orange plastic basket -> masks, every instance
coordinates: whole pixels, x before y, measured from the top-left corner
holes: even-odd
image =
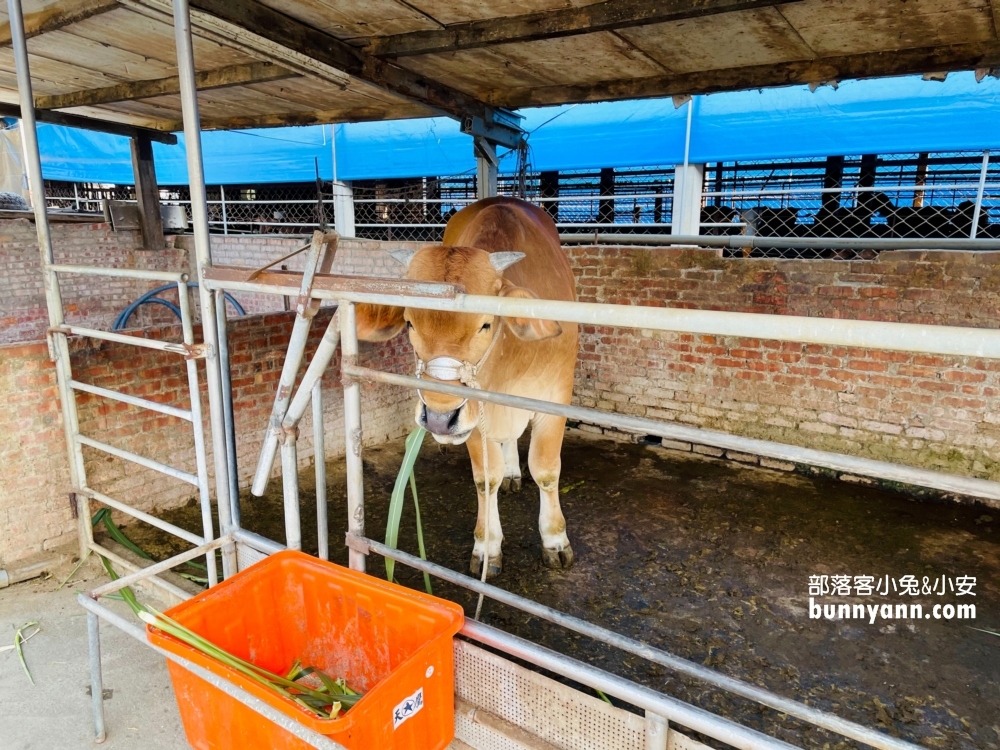
[[[278,553],[166,612],[169,616],[225,650],[280,675],[286,673],[296,658],[365,693],[357,705],[337,719],[325,720],[155,628],[146,627],[150,641],[229,680],[309,728],[353,750],[435,750],[447,747],[454,735],[454,666],[452,638],[465,621],[459,605],[414,591],[294,551]],[[188,742],[197,750],[309,748],[304,742],[180,666],[167,661]]]

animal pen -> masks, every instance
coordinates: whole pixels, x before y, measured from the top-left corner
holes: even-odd
[[[959,327],[473,296],[449,285],[330,275],[321,265],[336,235],[314,234],[304,274],[213,266],[201,151],[200,128],[418,116],[440,111],[462,118],[477,147],[480,198],[496,192],[496,147],[518,143],[517,118],[499,107],[584,100],[676,94],[870,75],[995,66],[1000,52],[993,25],[976,44],[954,44],[943,29],[930,48],[899,50],[877,35],[864,39],[865,49],[849,54],[813,52],[807,63],[795,56],[768,65],[680,74],[644,75],[643,62],[624,67],[623,81],[518,87],[471,94],[435,82],[398,63],[404,58],[625,30],[654,49],[658,26],[693,20],[743,25],[741,13],[768,13],[773,3],[750,0],[633,4],[612,0],[572,12],[559,10],[446,25],[412,22],[353,46],[316,26],[328,20],[341,37],[357,40],[365,23],[361,7],[349,6],[337,26],[317,9],[311,23],[283,14],[256,2],[134,0],[51,5],[44,12],[22,15],[21,0],[7,0],[27,165],[45,282],[51,356],[55,362],[83,553],[95,551],[133,572],[78,598],[87,611],[95,738],[105,739],[99,622],[104,621],[146,643],[145,632],[100,603],[98,599],[143,579],[182,599],[189,595],[158,576],[185,561],[205,556],[210,586],[283,548],[301,546],[294,437],[296,422],[310,407],[322,417],[318,381],[339,344],[343,357],[350,565],[361,572],[374,552],[724,691],[871,747],[901,749],[917,746],[795,701],[372,540],[366,535],[362,449],[363,407],[359,383],[369,381],[459,396],[669,439],[686,441],[1000,502],[1000,483],[658,421],[438,383],[360,366],[354,305],[366,303],[706,335],[733,336],[894,351],[1000,359],[1000,331]],[[674,729],[675,724],[740,750],[787,748],[789,744],[639,684],[472,620],[456,642],[458,747],[614,747],[652,750],[705,747]],[[137,139],[136,164],[150,168],[149,141],[183,125],[188,159],[202,339],[197,341],[187,274],[54,263],[35,129],[36,117],[122,133]],[[297,298],[297,314],[268,436],[270,457],[281,447],[286,502],[284,544],[241,529],[223,294],[240,291]],[[153,81],[128,81],[91,92],[49,93],[47,110],[33,94],[28,41],[106,14],[172,27],[177,51],[177,76]],[[65,323],[59,279],[76,273],[177,285],[184,340],[178,343],[136,337]],[[87,384],[70,371],[70,335],[159,350],[185,359],[191,405],[181,408]],[[197,469],[193,474],[80,433],[74,393],[82,391],[181,419],[192,424]],[[89,487],[81,448],[87,447],[140,465],[196,487],[204,523],[201,535],[186,531]],[[186,541],[191,550],[141,569],[95,541],[88,521],[94,503],[121,511]],[[240,115],[240,101],[213,100],[207,117],[197,91],[217,85],[263,87],[278,79],[313,96],[316,78],[336,91],[314,112],[297,107],[251,116]],[[339,747],[328,739],[306,730],[242,690],[172,653],[163,654],[315,748]],[[1000,249],[991,239],[939,241],[819,239],[823,247],[934,248]],[[312,316],[323,301],[339,308],[297,389],[293,389]],[[799,41],[822,15],[824,4],[808,0],[782,5]],[[612,706],[521,666],[515,659],[615,697],[643,711],[644,717]],[[256,57],[219,73],[194,66],[197,47]],[[657,242],[752,247],[754,238],[681,235],[654,238]],[[209,470],[199,391],[199,361],[204,362],[213,470]],[[180,95],[180,118],[140,100]],[[322,418],[315,420],[317,455],[322,456]],[[270,465],[266,453],[258,481],[266,481]],[[318,548],[329,550],[323,520]],[[213,490],[221,529],[212,522]]]

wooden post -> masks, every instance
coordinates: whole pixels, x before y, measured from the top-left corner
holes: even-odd
[[[144,246],[152,250],[162,249],[165,244],[160,208],[159,193],[156,177],[151,140],[146,136],[141,134],[131,138],[131,150],[136,192]]]

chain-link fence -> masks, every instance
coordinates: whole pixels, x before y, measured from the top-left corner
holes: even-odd
[[[730,257],[847,258],[874,253],[824,248],[821,239],[899,239],[902,247],[907,239],[1000,239],[1000,158],[989,159],[988,151],[847,156],[708,164],[705,169],[700,229],[702,235],[750,235],[760,238],[802,239],[801,247],[770,247],[759,239],[753,251],[724,250]],[[674,167],[656,167],[526,172],[522,175],[501,175],[497,183],[500,195],[519,195],[545,208],[563,234],[670,234],[673,211]],[[355,234],[364,239],[440,242],[449,217],[477,199],[475,174],[454,176],[356,181],[352,184]],[[212,232],[306,234],[318,227],[334,225],[333,186],[329,183],[302,183],[207,187]],[[48,203],[53,210],[100,212],[103,199],[135,200],[133,187],[49,182]],[[161,201],[191,208],[188,188],[182,186],[161,188]]]
[[[672,216],[673,167],[560,171],[527,173],[522,180],[514,175],[500,175],[497,194],[522,197],[545,208],[563,234],[598,230],[602,233],[663,233],[668,231]],[[477,191],[476,176],[461,175],[456,177],[358,181],[353,184],[356,233],[359,237],[388,240],[441,241],[447,220],[455,213],[476,200]]]
[[[856,257],[858,253],[816,247],[815,240],[823,238],[949,239],[1000,238],[1000,160],[989,161],[988,152],[847,156],[813,160],[715,164],[707,169],[701,234],[804,239],[803,248],[754,248],[753,255],[773,257]],[[726,251],[735,256],[744,256],[743,250]]]

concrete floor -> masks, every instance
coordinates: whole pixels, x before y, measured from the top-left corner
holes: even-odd
[[[29,621],[38,621],[42,630],[22,647],[35,685],[30,684],[13,649],[0,653],[0,746],[6,750],[73,750],[96,747],[118,750],[141,747],[145,750],[175,750],[187,748],[164,660],[149,649],[109,625],[102,628],[104,683],[107,698],[104,702],[109,739],[101,746],[94,745],[90,706],[86,615],[76,601],[76,592],[90,589],[107,579],[96,558],[91,557],[61,590],[56,590],[73,568],[68,561],[52,569],[48,578],[29,581],[0,590],[0,647],[13,643],[15,630]],[[109,605],[131,615],[123,603],[111,601]]]

